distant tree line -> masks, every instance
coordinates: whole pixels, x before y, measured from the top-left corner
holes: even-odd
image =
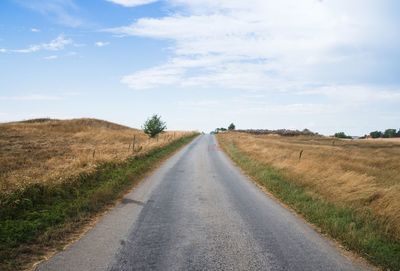
[[[383,132],[379,131],[374,131],[370,133],[370,137],[375,138],[391,138],[400,137],[400,128],[397,132],[396,129],[387,129]]]
[[[249,129],[245,130],[235,130],[238,132],[243,132],[253,134],[275,134],[283,136],[298,136],[302,135],[309,136],[319,136],[319,134],[311,131],[308,129],[299,130],[281,129],[276,130],[262,129]]]
[[[283,136],[297,136],[301,135],[314,136],[319,136],[319,134],[313,132],[308,129],[299,130],[281,129],[276,130],[262,129],[246,129],[238,130],[234,124],[235,123],[231,123],[228,127],[229,128],[220,127],[222,128],[217,128],[213,131],[210,133],[217,133],[229,131],[233,131],[245,133],[256,134],[275,134]]]
[[[227,127],[229,128],[219,127],[221,128],[217,128],[211,133],[216,133],[228,131],[232,131],[236,129],[236,126],[232,123]]]
[[[386,129],[384,132],[380,131],[376,131],[370,132],[369,137],[374,138],[393,138],[400,137],[400,128],[398,131],[395,129]],[[339,132],[334,134],[334,137],[339,138],[347,139],[351,139],[352,137],[348,135],[347,135],[343,132]],[[362,139],[366,138],[369,136],[367,135],[364,136],[359,138]]]
[[[254,134],[276,134],[284,136],[310,135],[315,136],[320,134],[315,133],[307,129],[301,131],[297,130],[283,129],[274,130],[262,129],[256,129],[236,130],[236,126],[232,123],[227,128],[221,127],[216,129],[211,133],[216,133],[229,131],[233,131],[249,133]],[[372,138],[393,138],[400,137],[400,130],[392,129],[387,129],[383,132],[379,131],[373,131],[368,135]],[[333,135],[337,138],[348,139],[352,139],[352,136],[348,135],[344,132],[338,132]],[[362,139],[369,137],[366,135],[358,138]]]

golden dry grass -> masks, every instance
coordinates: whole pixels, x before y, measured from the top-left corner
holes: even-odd
[[[320,197],[339,206],[345,206],[361,211],[369,211],[384,222],[387,228],[383,230],[400,241],[400,141],[368,140],[341,140],[323,137],[286,137],[270,135],[254,135],[243,133],[224,133],[218,135],[219,139],[226,143],[234,143],[237,148],[256,161],[280,169],[288,179],[305,187],[307,191],[315,196]],[[303,151],[301,159],[298,158],[302,149]]]
[[[130,156],[142,154],[156,147],[164,146],[172,140],[188,134],[188,132],[167,132],[160,135],[158,139],[150,139],[140,130],[104,121],[93,119],[75,119],[71,120],[53,120],[20,122],[0,124],[0,192],[7,193],[23,188],[32,183],[47,183],[51,184],[69,180],[82,173],[95,171],[97,165],[103,162],[124,160]],[[135,138],[134,150],[132,149]]]

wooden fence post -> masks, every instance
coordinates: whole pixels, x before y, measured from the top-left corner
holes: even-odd
[[[301,150],[299,154],[299,160],[300,162],[303,152],[303,150]]]

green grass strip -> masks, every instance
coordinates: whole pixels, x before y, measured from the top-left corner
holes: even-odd
[[[347,248],[357,252],[375,264],[390,270],[400,270],[400,243],[383,232],[385,228],[382,222],[369,213],[360,213],[348,207],[340,207],[316,197],[307,192],[305,188],[289,180],[281,171],[267,165],[258,163],[245,154],[240,151],[233,143],[220,140],[221,146],[234,162],[256,181],[260,184],[268,189],[276,197],[299,213],[307,220],[320,228],[323,233],[326,233],[346,246]]]
[[[18,270],[31,261],[33,255],[39,256],[45,252],[45,248],[60,245],[69,232],[77,228],[91,217],[100,212],[108,205],[120,197],[158,163],[192,140],[196,135],[176,139],[165,147],[155,149],[148,153],[139,157],[131,158],[119,163],[108,162],[103,164],[92,174],[82,174],[76,179],[56,185],[36,184],[28,187],[24,190],[8,195],[0,195],[0,270]]]

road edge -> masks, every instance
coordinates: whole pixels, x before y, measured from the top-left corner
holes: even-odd
[[[57,235],[57,238],[52,240],[50,244],[45,243],[41,244],[31,243],[26,246],[27,253],[20,258],[14,259],[16,265],[4,268],[4,270],[35,270],[40,263],[47,260],[66,249],[79,240],[99,222],[103,217],[120,203],[124,196],[135,189],[139,184],[160,167],[163,163],[197,138],[198,134],[193,135],[178,139],[163,147],[156,149],[141,157],[132,160],[132,164],[139,159],[151,159],[152,165],[145,167],[138,171],[136,176],[125,176],[130,179],[126,181],[126,185],[121,187],[111,198],[106,199],[100,207],[89,213],[86,213],[85,216],[75,221],[70,221],[61,224],[56,227],[56,231],[61,231],[65,230],[62,235]],[[153,153],[157,154],[153,157]],[[51,239],[51,236],[46,238]],[[20,260],[22,262],[16,262]]]
[[[330,235],[326,233],[317,225],[308,220],[305,216],[297,211],[291,206],[279,198],[264,185],[253,176],[234,160],[234,159],[221,143],[216,134],[215,136],[215,141],[222,154],[244,175],[247,179],[267,196],[274,200],[278,204],[286,209],[295,216],[303,221],[307,225],[311,228],[323,238],[333,245],[338,251],[343,256],[354,262],[359,265],[369,270],[379,271],[384,270],[382,267],[374,265],[373,263],[364,257],[359,253],[346,247],[341,241],[334,238]]]

